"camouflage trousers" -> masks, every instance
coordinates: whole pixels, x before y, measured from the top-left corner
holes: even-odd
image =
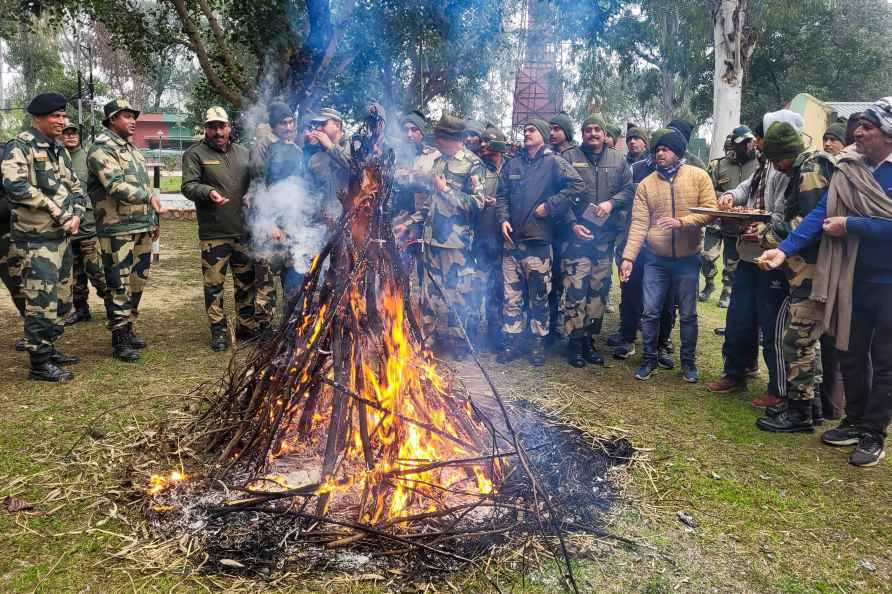
[[[423,333],[426,337],[433,336],[438,339],[450,338],[464,340],[460,329],[463,325],[468,330],[476,325],[478,319],[473,312],[474,304],[473,293],[476,276],[469,250],[442,248],[425,245],[422,253],[424,274],[421,285],[422,292],[421,307]]]
[[[39,358],[49,357],[54,351],[53,343],[63,332],[65,318],[70,308],[71,275],[72,267],[69,239],[60,240],[20,241],[13,242],[9,258],[9,271],[13,279],[20,279],[21,294],[24,302],[24,335],[26,348],[30,355]]]
[[[528,303],[529,327],[535,337],[544,337],[548,335],[550,314],[548,301],[552,286],[552,246],[546,242],[531,241],[518,243],[513,247],[504,249],[502,260],[502,275],[504,287],[503,330],[506,335],[520,335],[524,329],[524,298]]]
[[[260,259],[254,261],[255,295],[254,303],[256,320],[260,329],[265,329],[271,326],[276,313],[277,303],[277,294],[276,279],[280,272],[270,261]]]
[[[153,240],[150,231],[109,237],[99,237],[102,254],[102,263],[106,280],[105,305],[109,329],[117,330],[136,320],[143,291],[148,280],[151,261],[151,252]]]
[[[791,400],[809,400],[815,396],[815,387],[821,383],[820,352],[819,342],[824,329],[821,317],[823,310],[822,305],[809,299],[798,299],[790,297],[789,322],[784,331],[782,345],[784,361],[788,368],[787,381],[787,398]]]
[[[719,258],[723,256],[722,289],[730,292],[734,274],[740,259],[736,247],[737,237],[723,233],[721,230],[717,230],[707,227],[704,237],[702,255],[701,272],[707,283],[713,283],[717,274],[717,263]]]
[[[88,281],[92,284],[98,296],[104,300],[106,289],[106,283],[102,265],[101,252],[98,238],[93,237],[88,238],[74,239],[71,242],[73,269],[73,279],[72,294],[74,308],[78,310],[87,308],[89,293]]]
[[[560,308],[560,332],[563,337],[572,339],[595,335],[600,333],[611,284],[612,256],[614,246],[613,242],[584,242],[570,241],[565,244],[562,251],[568,255],[562,258],[561,267],[561,278],[562,294]]]
[[[257,330],[258,322],[255,316],[255,264],[248,252],[250,246],[242,239],[229,239],[201,240],[200,245],[204,286],[204,302],[211,327],[227,327],[227,318],[223,303],[223,292],[227,272],[231,265],[238,329]]]
[[[24,297],[21,290],[21,284],[22,280],[20,275],[13,276],[10,271],[9,262],[12,250],[12,245],[9,232],[0,236],[0,278],[9,292],[14,304],[22,317],[24,318],[25,314],[25,310]]]

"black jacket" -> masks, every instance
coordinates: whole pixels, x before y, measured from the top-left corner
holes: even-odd
[[[568,160],[586,184],[586,193],[574,200],[567,216],[570,222],[584,225],[597,235],[612,241],[618,233],[624,229],[628,213],[634,198],[631,169],[622,154],[612,148],[605,146],[599,155],[594,155],[576,146],[573,151],[567,151]],[[582,216],[589,204],[596,204],[610,200],[613,204],[610,217],[599,227],[585,220]]]
[[[499,223],[510,222],[513,229],[514,243],[533,240],[552,241],[555,237],[555,224],[563,221],[573,200],[586,192],[585,183],[568,162],[555,154],[548,147],[544,147],[531,159],[526,150],[522,150],[502,167],[497,193],[497,212]],[[546,217],[540,218],[533,214],[533,210],[544,202],[547,210]]]

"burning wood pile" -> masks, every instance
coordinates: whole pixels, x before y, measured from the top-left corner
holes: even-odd
[[[287,548],[289,539],[332,549],[361,546],[394,555],[394,550],[465,562],[476,552],[524,527],[554,536],[564,557],[566,576],[572,582],[561,526],[567,519],[557,507],[560,501],[540,483],[535,467],[545,450],[529,455],[495,389],[498,417],[491,419],[463,392],[459,381],[426,350],[408,298],[408,279],[393,237],[388,209],[392,186],[392,160],[374,159],[355,175],[350,194],[330,241],[313,261],[299,292],[287,304],[284,319],[272,340],[258,346],[230,370],[229,382],[193,426],[193,431],[210,436],[206,450],[215,460],[204,481],[188,482],[179,477],[158,478],[152,488],[154,522],[163,531],[178,525],[213,529],[217,542],[205,530],[204,547],[228,559],[240,548],[243,557],[270,557],[269,547]],[[559,468],[561,453],[556,451],[548,464]]]

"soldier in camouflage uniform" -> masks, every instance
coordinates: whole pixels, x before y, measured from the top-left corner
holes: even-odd
[[[557,235],[555,227],[563,221],[572,201],[585,193],[585,183],[568,162],[554,154],[544,143],[550,135],[550,125],[542,119],[532,119],[524,127],[524,149],[501,169],[497,193],[497,212],[504,240],[502,270],[504,287],[503,330],[505,337],[504,347],[498,358],[498,362],[507,363],[517,357],[519,340],[524,329],[523,306],[525,297],[529,305],[529,326],[534,338],[529,360],[536,366],[544,365],[544,340],[550,329],[548,301],[552,282],[552,243]]]
[[[583,367],[586,363],[603,364],[603,358],[592,343],[592,338],[600,333],[609,290],[615,241],[619,230],[625,227],[619,215],[630,208],[633,197],[631,170],[622,155],[605,144],[607,123],[598,115],[592,115],[583,122],[583,146],[563,153],[586,184],[586,194],[575,199],[567,215],[568,230],[563,233],[562,266],[561,334],[569,340],[568,361],[573,367]]]
[[[766,416],[757,420],[757,428],[771,432],[814,432],[813,408],[820,400],[815,398],[815,387],[819,382],[819,343],[823,330],[823,305],[810,299],[819,244],[815,243],[809,248],[787,259],[784,266],[790,289],[789,323],[784,330],[782,345],[784,361],[788,367],[786,404],[767,411]],[[775,122],[766,131],[763,146],[764,155],[776,169],[789,175],[791,179],[781,204],[784,214],[782,222],[773,224],[766,229],[762,242],[764,249],[776,248],[781,242],[817,204],[828,187],[833,171],[832,157],[822,153],[806,151],[800,135],[793,126],[785,122]]]
[[[429,193],[430,185],[430,176],[434,163],[440,156],[440,151],[423,143],[428,126],[428,121],[420,111],[412,111],[404,117],[401,123],[405,141],[398,146],[395,174],[395,190],[392,201],[393,225],[405,224],[413,214],[421,209]],[[420,292],[423,269],[421,257],[421,246],[417,236],[412,233],[418,226],[413,226],[401,237],[401,255],[409,278],[410,294],[417,297]]]
[[[476,268],[476,287],[473,293],[477,301],[474,308],[486,323],[486,344],[494,353],[502,349],[502,317],[503,295],[501,263],[503,242],[496,210],[496,198],[500,172],[506,163],[507,137],[497,128],[489,126],[484,131],[481,137],[481,152],[484,168],[485,202],[477,220],[473,251]]]
[[[101,252],[96,233],[95,217],[91,200],[85,197],[85,213],[78,232],[71,240],[73,268],[72,299],[73,309],[65,321],[66,326],[92,319],[88,304],[89,292],[88,280],[92,284],[98,296],[104,300],[106,284],[101,262]],[[70,165],[84,190],[88,179],[87,152],[81,144],[79,130],[71,121],[66,119],[61,139],[70,157]]]
[[[58,93],[42,93],[29,102],[28,111],[32,116],[32,127],[17,136],[8,146],[2,165],[3,186],[11,206],[11,229],[12,249],[8,264],[11,276],[19,282],[24,300],[24,321],[25,345],[30,357],[29,379],[49,381],[65,381],[73,378],[73,373],[58,366],[77,363],[79,358],[65,356],[56,350],[54,344],[63,331],[63,322],[66,311],[65,295],[70,291],[71,273],[70,236],[77,233],[84,211],[84,200],[80,184],[64,157],[65,149],[54,140],[61,135],[64,124],[66,99]]]
[[[10,296],[20,315],[24,320],[25,312],[24,297],[21,292],[21,279],[18,275],[12,276],[9,267],[9,260],[12,244],[10,235],[11,229],[10,225],[11,211],[8,195],[0,184],[0,277],[9,292]],[[4,142],[0,147],[0,163],[4,159],[7,146]],[[24,341],[19,341],[16,345],[16,350],[24,350]]]
[[[705,285],[697,299],[702,302],[708,301],[715,288],[716,264],[719,257],[724,253],[722,280],[722,290],[718,303],[718,307],[727,308],[729,303],[733,276],[739,260],[736,247],[738,236],[738,226],[722,225],[721,220],[715,220],[706,227],[701,271],[705,280]],[[717,197],[735,188],[743,181],[752,176],[759,164],[754,152],[755,138],[747,126],[738,126],[726,140],[726,156],[714,161],[711,174]]]
[[[220,107],[212,107],[206,112],[204,141],[189,148],[183,156],[182,194],[196,204],[204,284],[204,299],[211,329],[211,349],[219,352],[229,348],[228,322],[223,306],[223,292],[227,269],[231,264],[237,315],[236,339],[248,341],[257,337],[258,323],[255,314],[255,271],[244,219],[243,203],[250,181],[247,149],[230,141],[231,127],[227,113]]]
[[[115,99],[104,106],[103,132],[97,136],[88,153],[88,192],[93,203],[107,286],[105,304],[108,326],[112,333],[113,357],[123,361],[136,361],[139,357],[138,349],[145,348],[146,342],[133,333],[133,325],[138,316],[140,300],[149,276],[152,243],[159,233],[159,214],[166,212],[151,186],[144,156],[129,140],[135,130],[135,124],[140,112],[131,107],[125,99]]]
[[[422,324],[426,337],[431,337],[440,349],[450,350],[455,358],[462,359],[467,349],[461,329],[476,324],[471,293],[474,281],[474,269],[471,251],[474,234],[473,224],[477,214],[484,207],[484,173],[482,161],[462,145],[463,120],[445,114],[433,129],[441,156],[434,163],[431,175],[432,191],[421,208],[408,219],[407,224],[397,225],[393,231],[400,237],[407,231],[408,225],[422,225],[421,237],[423,254],[422,301]]]

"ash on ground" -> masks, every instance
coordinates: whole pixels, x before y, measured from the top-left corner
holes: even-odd
[[[360,534],[346,519],[332,518],[333,524],[306,517],[315,511],[316,497],[285,498],[257,508],[221,512],[226,504],[251,495],[234,486],[251,483],[252,476],[231,476],[225,483],[217,479],[189,480],[151,498],[148,523],[159,537],[178,539],[183,550],[202,551],[202,570],[262,576],[287,568],[321,572],[371,572],[393,570],[415,577],[446,573],[460,569],[465,564],[458,558],[473,559],[498,546],[527,535],[541,533],[530,481],[514,457],[513,468],[485,508],[431,521],[420,533],[415,525],[411,534]],[[598,530],[602,517],[619,495],[609,471],[628,462],[634,450],[626,439],[593,441],[577,429],[553,422],[522,403],[514,422],[519,437],[541,486],[549,495],[558,516],[557,522],[566,532]],[[331,542],[346,539],[333,548]]]

